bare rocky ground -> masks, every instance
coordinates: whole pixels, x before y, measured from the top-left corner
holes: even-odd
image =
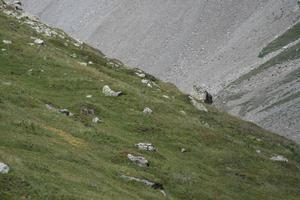
[[[78,0],[74,1],[40,0],[27,0],[23,1],[25,9],[38,16],[45,22],[63,29],[72,35],[91,44],[100,49],[107,55],[124,61],[127,65],[140,68],[159,77],[164,80],[174,83],[183,91],[192,92],[193,85],[200,85],[207,88],[213,95],[224,96],[224,91],[230,93],[229,89],[223,90],[230,83],[268,60],[271,56],[264,58],[258,58],[259,51],[276,37],[284,32],[292,25],[298,21],[300,14],[299,7],[296,0],[283,0],[279,1],[271,0],[214,0],[199,0],[179,1],[173,0],[169,1],[157,0],[150,1],[142,0],[123,1],[119,0]],[[299,141],[299,127],[296,122],[300,121],[299,112],[299,98],[291,102],[278,105],[276,109],[265,109],[256,104],[256,108],[250,109],[244,105],[248,101],[256,99],[263,99],[266,105],[273,103],[283,97],[288,91],[298,87],[299,78],[295,80],[291,88],[286,83],[276,88],[266,86],[286,80],[289,76],[284,71],[275,81],[274,76],[269,77],[268,74],[276,73],[277,68],[275,67],[258,76],[249,84],[243,85],[235,88],[240,93],[244,93],[243,89],[247,88],[247,95],[232,102],[226,101],[226,106],[219,102],[224,100],[220,98],[218,105],[222,105],[229,112],[258,123],[264,127]],[[299,67],[298,60],[288,65],[297,71]],[[262,76],[265,84],[263,89],[256,90],[261,84]]]

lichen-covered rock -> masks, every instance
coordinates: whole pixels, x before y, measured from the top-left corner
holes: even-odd
[[[142,150],[149,151],[156,151],[156,149],[153,144],[149,143],[139,143],[134,146],[136,146],[140,149]]]
[[[149,165],[149,164],[148,160],[141,156],[137,156],[130,154],[129,155],[128,153],[127,158],[133,162],[134,163],[141,167],[148,167]]]
[[[111,89],[108,85],[105,85],[102,90],[102,91],[105,96],[109,96],[116,97],[121,96],[123,94],[122,91],[118,91],[116,92]]]
[[[4,163],[0,162],[0,173],[3,174],[7,174],[8,173],[10,169],[9,166]]]

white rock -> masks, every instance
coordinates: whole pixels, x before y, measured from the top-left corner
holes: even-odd
[[[92,95],[87,95],[86,98],[92,98]]]
[[[196,100],[191,96],[189,96],[189,97],[191,101],[191,103],[197,110],[201,111],[208,112],[207,108],[201,103]]]
[[[79,64],[83,66],[87,66],[87,63],[83,62],[79,62]]]
[[[170,97],[166,95],[163,95],[164,98],[169,99],[170,99]]]
[[[108,85],[105,85],[102,90],[103,94],[106,96],[111,96],[116,97],[122,95],[122,92],[120,91],[116,92],[111,89],[110,88]]]
[[[135,156],[131,154],[129,154],[128,153],[127,158],[136,164],[141,167],[148,167],[149,165],[149,164],[148,160],[141,156]]]
[[[8,173],[10,169],[9,166],[1,162],[0,163],[0,173],[3,174],[7,174]]]
[[[153,112],[150,108],[146,107],[145,109],[144,107],[143,113],[147,115],[154,113]]]
[[[149,151],[156,151],[156,148],[150,143],[139,143],[134,146],[136,146],[140,149],[142,150]]]
[[[2,48],[1,50],[2,52],[6,51],[6,49]]]
[[[179,112],[184,115],[186,115],[186,112],[182,110]]]
[[[96,118],[93,118],[92,122],[94,123],[98,123],[102,122],[98,117],[94,117]]]
[[[276,155],[270,158],[272,161],[286,162],[288,162],[288,159],[281,155]]]
[[[139,77],[141,78],[145,78],[146,75],[143,73],[136,72],[135,74]]]
[[[185,153],[187,150],[184,148],[182,148],[181,151],[181,153]]]
[[[142,83],[147,85],[147,86],[152,88],[152,82],[150,80],[146,79],[142,79],[141,81]]]
[[[3,43],[7,45],[12,44],[12,41],[8,40],[3,40]]]
[[[34,40],[34,43],[38,45],[43,45],[44,43],[44,41],[40,39],[38,39],[38,38]]]
[[[91,61],[88,62],[89,65],[93,65],[94,63]]]
[[[256,150],[256,153],[260,154],[261,152],[261,150]]]
[[[60,109],[59,112],[66,115],[67,116],[73,116],[73,112],[72,114],[68,109]]]

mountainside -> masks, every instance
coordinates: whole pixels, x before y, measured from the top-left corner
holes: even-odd
[[[264,56],[264,51],[259,58],[260,51],[276,38],[281,35],[298,22],[300,14],[298,0],[282,0],[278,1],[270,0],[241,0],[219,1],[195,0],[183,1],[171,0],[167,1],[159,0],[150,1],[142,0],[125,1],[119,0],[78,0],[74,1],[52,0],[25,0],[24,5],[25,9],[40,17],[42,21],[61,28],[74,36],[102,50],[108,55],[119,59],[131,66],[139,67],[165,81],[172,82],[182,90],[191,93],[194,85],[202,86],[218,98],[217,105],[233,114],[261,125],[266,128],[296,141],[300,143],[300,129],[297,123],[300,119],[299,87],[298,86],[300,65],[297,60],[292,62],[288,60],[277,62],[270,61],[278,52]],[[277,66],[268,67],[268,71],[254,75],[252,81],[233,87],[231,83],[238,80],[251,71],[266,63],[275,63]],[[270,109],[270,105],[277,105],[274,109]],[[285,44],[279,48],[290,47]],[[252,99],[256,103],[251,103]],[[296,36],[300,35],[297,31]],[[292,80],[288,79],[293,76]]]
[[[275,200],[298,200],[300,195],[300,149],[298,145],[284,138],[269,132],[253,124],[231,116],[182,93],[174,85],[163,82],[140,70],[127,67],[117,60],[108,58],[98,50],[71,38],[62,31],[43,24],[29,14],[18,11],[19,5],[0,7],[0,146],[0,200],[17,199],[59,199],[63,200],[88,199],[118,200],[137,199],[174,199],[197,200],[201,199],[244,200],[270,199]]]

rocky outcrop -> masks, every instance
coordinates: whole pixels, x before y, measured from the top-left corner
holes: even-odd
[[[202,101],[208,104],[212,104],[213,103],[213,99],[211,94],[209,93],[208,92],[208,91],[203,88],[199,86],[194,85],[193,88],[193,97],[198,100],[201,101]]]

